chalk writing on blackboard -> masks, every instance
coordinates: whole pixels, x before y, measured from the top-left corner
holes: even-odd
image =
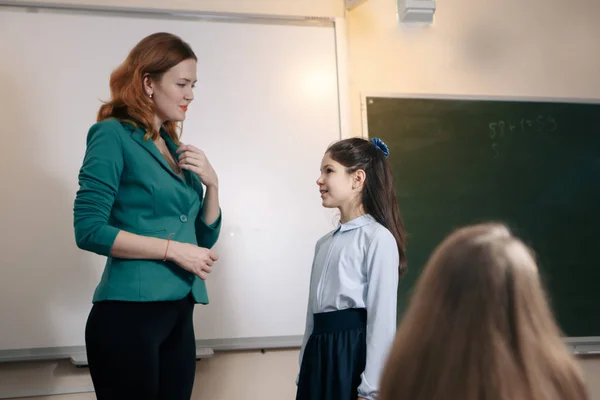
[[[502,153],[502,146],[505,141],[512,136],[516,136],[552,133],[558,129],[558,125],[554,117],[549,115],[539,115],[534,118],[524,117],[519,120],[509,120],[499,119],[488,123],[488,134],[492,142],[491,144],[492,156],[497,159],[501,157]]]

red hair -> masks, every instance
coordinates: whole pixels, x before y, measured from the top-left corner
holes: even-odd
[[[179,37],[169,33],[160,32],[148,36],[143,39],[132,49],[124,62],[111,73],[110,81],[111,100],[101,106],[97,115],[97,122],[107,119],[112,118],[131,123],[135,126],[144,128],[146,132],[145,139],[157,139],[159,135],[154,126],[155,118],[155,108],[154,103],[145,92],[143,85],[144,78],[148,76],[154,80],[159,80],[164,73],[184,60],[197,58],[190,46]],[[177,133],[177,123],[173,121],[166,121],[162,126],[174,143],[179,144],[179,137]]]

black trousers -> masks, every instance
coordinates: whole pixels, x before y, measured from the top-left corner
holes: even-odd
[[[178,301],[147,302],[102,301],[94,304],[87,320],[85,335],[87,356],[91,375],[97,398],[101,400],[190,400],[192,392],[196,365],[196,351],[192,317],[194,302],[189,296]]]
[[[348,309],[344,310],[314,314],[314,328],[305,348],[299,375],[296,400],[357,400],[360,381],[360,376],[364,370],[366,362],[366,321],[367,313],[365,309]]]

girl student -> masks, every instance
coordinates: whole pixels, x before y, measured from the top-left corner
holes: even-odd
[[[350,138],[336,142],[327,149],[322,160],[320,176],[317,181],[324,207],[339,209],[341,216],[340,225],[317,241],[311,275],[306,327],[300,354],[300,370],[297,380],[297,400],[339,400],[376,399],[382,368],[396,331],[397,286],[399,277],[405,272],[405,235],[394,190],[391,169],[387,159],[389,152],[387,146],[379,139]]]
[[[379,400],[443,400],[450,399],[473,400],[587,400],[588,396],[582,373],[563,341],[546,297],[535,260],[530,250],[502,224],[486,223],[461,228],[448,236],[433,253],[420,277],[384,368]]]

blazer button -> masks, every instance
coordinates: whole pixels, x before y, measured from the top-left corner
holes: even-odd
[[[187,216],[182,214],[180,217],[180,221],[185,223],[185,221],[186,223],[188,219]]]

